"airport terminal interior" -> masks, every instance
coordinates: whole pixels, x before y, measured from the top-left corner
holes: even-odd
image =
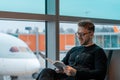
[[[33,0],[1,0],[0,3],[0,45],[2,49],[1,48],[0,55],[0,80],[35,80],[39,73],[42,69],[47,67],[50,68],[54,68],[54,66],[41,57],[40,54],[41,52],[45,56],[53,60],[53,61],[58,60],[62,60],[63,58],[66,54],[68,50],[75,46],[79,46],[80,45],[78,39],[75,34],[77,32],[78,24],[77,26],[78,21],[85,19],[91,20],[95,25],[94,43],[95,43],[104,49],[109,60],[109,69],[107,73],[109,77],[109,79],[104,79],[107,80],[120,80],[120,14],[120,8],[119,10],[120,1],[118,0],[92,0],[94,1],[86,0]]]

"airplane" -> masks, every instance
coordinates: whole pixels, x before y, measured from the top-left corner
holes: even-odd
[[[37,58],[34,53],[33,53],[25,42],[18,38],[8,34],[2,33],[0,33],[0,76],[18,76],[23,75],[37,73],[35,72],[39,71],[40,67],[40,64]]]

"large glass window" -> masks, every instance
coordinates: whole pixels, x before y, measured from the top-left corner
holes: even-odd
[[[107,25],[99,24],[95,24],[96,28],[95,26],[95,35],[93,40],[94,42],[95,43],[101,47],[105,49],[118,49],[120,46],[118,46],[120,42],[119,33],[117,32],[115,32],[115,25],[111,25],[107,24],[109,25],[105,24]],[[77,23],[60,23],[60,60],[63,59],[63,58],[70,49],[75,46],[79,46],[80,45],[79,42],[78,38],[75,36],[75,32],[77,32],[77,27],[78,29]],[[119,32],[119,25],[116,26],[116,27],[118,30]]]
[[[38,46],[38,51],[43,52],[41,53],[45,54],[45,22],[25,21],[16,21],[4,20],[0,20],[0,32],[3,33],[11,34],[12,35],[19,38],[25,42],[34,53],[36,53],[37,49]],[[40,63],[42,64],[41,67],[42,68],[46,67],[45,66],[45,60],[41,57],[39,57]],[[38,43],[36,43],[37,37],[37,32],[38,34]],[[20,50],[24,51],[26,50],[21,47]],[[36,56],[38,56],[37,54]]]
[[[60,60],[64,58],[63,57],[67,54],[65,53],[73,47],[76,46],[76,41],[75,32],[77,32],[77,24],[75,23],[60,23]],[[78,42],[78,44],[79,44],[79,43]]]
[[[5,20],[0,20],[0,32],[10,34],[23,40],[30,48],[34,53],[37,51],[37,46],[38,48],[38,50],[44,54],[45,54],[45,43],[45,26],[47,27],[46,31],[48,30],[46,33],[49,33],[48,26],[49,28],[51,25],[55,26],[50,29],[54,28],[53,30],[58,30],[54,27],[57,25],[57,21],[65,22],[69,22],[69,19],[71,22],[71,16],[75,16],[73,21],[77,21],[78,19],[77,17],[81,17],[80,20],[83,17],[92,18],[94,19],[92,20],[97,20],[96,22],[100,23],[105,22],[105,23],[113,21],[112,23],[117,23],[119,22],[115,20],[120,20],[119,0],[96,0],[92,1],[86,0],[80,1],[82,0],[58,0],[60,1],[60,9],[59,8],[59,7],[54,7],[56,4],[55,0],[52,1],[51,4],[45,5],[45,1],[48,1],[46,0],[21,0],[17,1],[5,0],[0,2],[0,13],[4,15],[1,15],[1,18]],[[110,49],[119,49],[120,47],[120,40],[119,31],[120,26],[115,27],[117,26],[107,24],[107,25],[100,24],[96,24],[95,34],[94,41],[95,43],[105,49],[107,48]],[[75,35],[76,30],[77,32],[77,23],[60,23],[60,61],[65,56],[67,51],[71,49],[72,47],[81,45],[79,43],[79,42],[78,38]],[[60,12],[60,17],[57,13],[54,17],[54,15],[41,15],[36,17],[35,13],[36,14],[45,14],[45,11],[49,13],[49,14],[57,12]],[[33,13],[34,15],[25,14],[27,17],[22,16],[23,14],[17,15],[19,16],[13,15],[14,13],[10,13],[10,16],[9,13],[10,12],[17,12],[17,13],[14,14],[22,13]],[[45,67],[45,60],[40,57],[39,58],[41,65],[41,69]],[[48,55],[56,54],[54,53],[51,54],[51,52],[55,50],[50,49],[51,50],[49,54],[49,49],[52,46],[47,46],[48,48],[46,48],[48,51],[47,57],[52,57]],[[11,18],[18,19],[17,21],[11,20],[10,21]],[[33,20],[33,19],[36,21],[25,21],[26,20],[30,20],[28,19]],[[46,24],[46,26],[44,21],[48,22],[50,24]],[[24,47],[20,49],[23,51],[25,51]],[[55,44],[56,50],[55,51],[56,53],[58,49],[57,48]],[[57,53],[57,57],[53,56],[51,56],[57,59],[58,55]],[[54,37],[55,37],[55,35],[51,35],[50,33],[50,36]],[[38,21],[35,20],[42,20],[43,22]],[[102,20],[99,19],[103,19],[102,22],[98,22]],[[7,17],[10,20],[6,20]],[[6,11],[6,12],[3,13],[2,11]],[[49,41],[46,40],[47,44]],[[119,33],[117,34],[112,34],[114,33]],[[57,42],[59,41],[55,41],[56,44]],[[59,11],[55,11],[57,10],[61,10]],[[6,16],[7,11],[8,12],[8,13]],[[21,20],[20,22],[19,19],[21,19]],[[44,7],[47,6],[47,8]],[[103,20],[106,19],[106,21]],[[55,34],[56,31],[54,31]],[[46,36],[48,38],[49,36]],[[66,16],[68,17],[63,17]],[[22,21],[23,20],[24,18],[24,21]],[[53,43],[54,45],[54,40]],[[37,41],[38,39],[38,43]]]
[[[1,0],[0,3],[0,11],[5,11],[16,12],[29,13],[45,14],[45,0]]]
[[[118,45],[120,48],[120,36],[118,36]]]
[[[103,47],[104,43],[104,40],[102,35],[96,35],[95,39],[96,37],[96,44],[97,44],[101,47]]]
[[[118,46],[118,39],[117,35],[112,35],[111,38],[111,45],[113,48],[117,48]]]
[[[75,36],[75,32],[77,31],[77,26],[78,28],[77,23],[60,23],[60,52],[65,52],[72,48],[74,46],[79,46],[80,45],[79,42],[78,38]],[[117,34],[113,34],[116,33],[114,29],[115,25],[109,25],[105,24],[107,25],[103,24],[105,25],[101,24],[95,24],[96,28],[95,26],[95,33],[94,42],[98,45],[104,48],[111,48],[111,39],[112,41],[111,36],[114,35],[119,35]],[[119,25],[115,26],[119,29]],[[72,35],[71,37],[69,36]],[[72,41],[69,40],[74,40]],[[68,42],[69,41],[70,41],[70,43]],[[115,39],[116,41],[116,38]]]
[[[110,48],[111,47],[111,43],[110,40],[111,42],[110,36],[111,35],[104,35],[104,48]]]
[[[120,1],[118,0],[96,0],[92,1],[88,0],[60,0],[60,15],[73,16],[83,17],[96,18],[109,19],[120,20],[120,14],[119,16],[120,12],[120,8],[119,5]]]

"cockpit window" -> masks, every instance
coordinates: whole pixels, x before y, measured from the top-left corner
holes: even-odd
[[[13,52],[31,52],[31,50],[27,47],[23,47],[21,46],[19,47],[14,46],[10,48],[10,51]]]
[[[18,47],[14,47],[16,46],[10,48],[11,53],[12,52],[19,52],[19,51]]]
[[[19,47],[20,51],[23,52],[29,52],[29,49],[26,47]]]

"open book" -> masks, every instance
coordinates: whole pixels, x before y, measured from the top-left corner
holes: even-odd
[[[51,59],[45,57],[45,55],[40,52],[41,53],[39,53],[42,58],[46,60],[52,64],[57,68],[60,70],[64,70],[62,69],[66,67],[66,66],[63,62],[59,61],[54,61]]]

